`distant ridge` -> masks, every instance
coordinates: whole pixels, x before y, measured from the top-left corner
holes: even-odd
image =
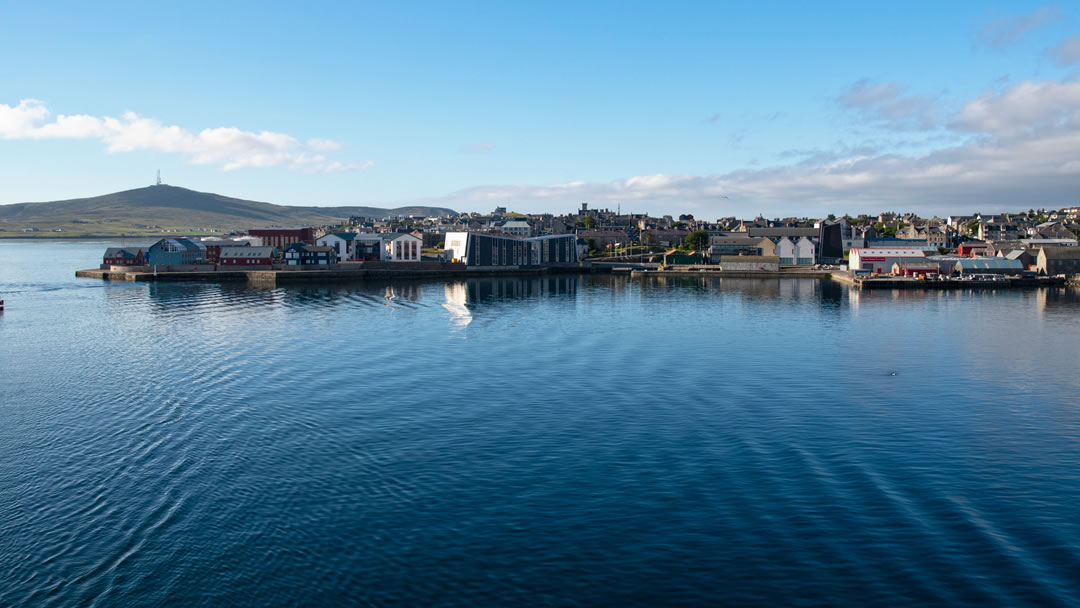
[[[178,230],[214,229],[218,231],[241,230],[260,225],[334,224],[353,216],[365,216],[377,219],[396,216],[441,216],[456,213],[448,208],[413,206],[391,209],[357,206],[324,207],[280,205],[234,198],[167,185],[156,185],[94,197],[48,202],[22,203],[0,205],[0,232],[9,233],[35,228],[48,233],[60,227],[64,230],[92,234],[111,234],[145,232],[148,226],[158,226],[163,229]]]

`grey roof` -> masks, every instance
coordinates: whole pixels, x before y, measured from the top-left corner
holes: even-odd
[[[957,261],[956,266],[962,269],[969,270],[981,270],[1008,269],[1023,270],[1023,265],[1021,261],[1017,260],[989,257],[982,258],[971,258]]]
[[[743,237],[721,236],[714,236],[709,238],[712,245],[742,245],[755,246],[761,243],[762,237]]]
[[[409,233],[380,233],[380,239],[384,241],[391,241],[395,239],[399,238],[403,236],[408,236],[414,238],[418,238],[413,235]]]
[[[772,263],[779,263],[780,259],[778,256],[737,256],[726,255],[722,256],[718,256],[721,264],[725,262],[749,262]]]
[[[334,236],[346,241],[351,241],[356,239],[359,233],[349,232],[342,232],[340,233],[334,233],[326,235],[319,238],[325,238],[325,236]]]
[[[180,248],[190,251],[205,251],[205,246],[201,243],[192,239],[183,237],[176,237],[174,238],[167,238],[159,240],[155,245],[164,242],[170,242]]]
[[[219,240],[203,240],[199,242],[205,247],[214,246],[222,247],[231,246],[249,246],[251,242],[247,241]]]
[[[127,253],[133,257],[142,251],[145,256],[148,248],[142,247],[135,248],[127,247],[111,247],[106,250],[104,257],[115,257],[122,252]]]
[[[794,228],[790,227],[764,228],[753,226],[749,226],[746,233],[752,237],[781,237],[785,236],[792,237],[800,237],[804,236],[809,237],[817,237],[820,233],[820,229],[812,227],[807,228],[803,227]]]
[[[311,226],[289,227],[277,226],[272,226],[268,227],[254,227],[249,229],[249,234],[251,230],[256,230],[265,231],[269,230],[276,231],[285,230],[294,231],[301,230],[312,229],[314,228]]]
[[[524,239],[529,242],[535,241],[555,239],[568,238],[572,239],[577,238],[572,234],[554,234],[550,235],[544,235],[532,237]]]
[[[1062,246],[1058,247],[1043,247],[1041,250],[1043,255],[1048,259],[1080,259],[1080,247],[1074,246]]]
[[[275,247],[265,246],[256,247],[252,246],[229,246],[227,247],[222,247],[220,254],[220,258],[265,258],[274,256]]]
[[[893,265],[905,269],[939,269],[940,265],[934,261],[926,260],[925,261],[905,262],[897,262]]]

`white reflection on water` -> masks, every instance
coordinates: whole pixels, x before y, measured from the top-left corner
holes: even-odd
[[[451,325],[456,329],[461,329],[466,327],[472,322],[473,318],[471,313],[466,306],[467,298],[467,289],[465,282],[456,282],[445,284],[445,292],[446,302],[442,305],[450,314]]]

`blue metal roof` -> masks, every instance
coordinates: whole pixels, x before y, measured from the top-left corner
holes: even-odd
[[[956,265],[963,270],[1017,270],[1022,271],[1024,267],[1023,263],[1017,259],[1010,259],[990,257],[984,258],[974,258],[958,260]]]

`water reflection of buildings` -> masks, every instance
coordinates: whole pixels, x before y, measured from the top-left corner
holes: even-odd
[[[478,311],[484,307],[512,301],[531,300],[556,296],[574,296],[582,279],[579,275],[553,275],[536,278],[512,278],[486,277],[446,283],[444,308],[450,312],[453,322],[459,326],[465,326],[471,323]]]
[[[1035,295],[1036,307],[1040,318],[1052,318],[1059,315],[1070,320],[1074,318],[1080,305],[1080,290],[1074,287],[1054,288],[1040,288],[1036,290]]]
[[[814,299],[837,303],[843,299],[846,287],[827,280],[794,278],[763,278],[681,277],[664,277],[646,277],[632,281],[640,280],[642,291],[679,289],[696,291],[702,294],[714,294],[729,293],[746,297],[769,299],[805,300]]]
[[[264,284],[240,282],[232,283],[161,283],[148,283],[151,310],[173,310],[180,306],[204,310],[241,308],[245,309],[275,307],[280,309],[295,308],[380,307],[385,306],[415,308],[422,302],[425,284],[421,282],[332,284],[276,286],[272,284]]]

